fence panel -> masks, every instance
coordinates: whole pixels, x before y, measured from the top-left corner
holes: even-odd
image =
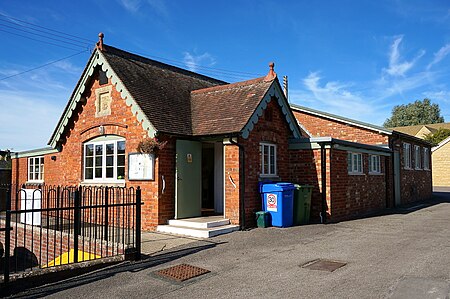
[[[120,255],[125,255],[126,252],[134,252],[136,260],[140,258],[141,202],[141,188],[71,186],[51,186],[45,185],[32,189],[21,189],[13,194],[14,209],[11,209],[11,193],[9,188],[7,194],[7,208],[5,218],[0,220],[0,242],[4,245],[5,255],[0,261],[0,270],[4,275],[4,282],[8,282],[10,273],[16,273],[67,264]]]

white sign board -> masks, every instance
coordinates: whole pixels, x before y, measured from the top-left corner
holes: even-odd
[[[129,165],[128,180],[154,180],[154,154],[144,154],[134,153],[129,155]]]
[[[20,191],[21,197],[21,210],[26,210],[41,209],[41,190],[37,189],[23,189]],[[20,222],[30,225],[41,225],[41,212],[29,212],[25,213],[20,213]]]
[[[267,200],[266,204],[267,208],[267,211],[277,212],[277,194],[269,193],[266,196],[266,200]]]

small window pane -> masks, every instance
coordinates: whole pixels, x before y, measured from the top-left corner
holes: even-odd
[[[117,154],[125,154],[125,141],[118,141],[117,144]]]
[[[106,154],[109,155],[113,155],[114,153],[114,144],[106,144]]]
[[[125,164],[125,156],[123,155],[119,155],[117,158],[117,166],[124,166]]]
[[[93,179],[93,168],[86,168],[85,177],[85,179]]]
[[[86,165],[84,166],[89,167],[93,167],[93,158],[91,157],[87,158],[86,159]]]
[[[124,179],[125,177],[125,167],[118,167],[117,170],[117,178],[120,179]]]
[[[95,177],[97,178],[101,178],[102,176],[102,168],[95,168]]]
[[[102,165],[102,157],[100,156],[101,157],[96,157],[95,160],[95,166],[98,167]]]
[[[113,167],[107,167],[106,170],[106,177],[109,178],[113,178]]]
[[[101,145],[96,145],[95,148],[95,154],[98,155],[102,155],[103,150],[103,146]]]
[[[95,147],[91,144],[87,145],[86,146],[86,156],[93,156],[93,149]]]
[[[113,166],[114,164],[114,156],[107,156],[106,159],[106,166]]]

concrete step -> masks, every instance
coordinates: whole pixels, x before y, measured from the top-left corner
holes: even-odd
[[[222,215],[217,217],[199,217],[184,219],[173,219],[168,221],[169,226],[170,225],[182,227],[197,228],[210,228],[222,226],[227,225],[231,224],[230,223],[229,219],[224,219]]]
[[[225,225],[207,228],[196,228],[183,226],[167,225],[158,225],[157,230],[158,232],[174,234],[179,235],[190,236],[200,238],[209,238],[223,234],[224,234],[239,230],[239,225],[234,225],[229,224]]]

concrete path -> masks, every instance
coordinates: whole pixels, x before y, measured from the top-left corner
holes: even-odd
[[[155,232],[142,232],[142,240],[141,244],[142,248],[142,253],[149,256],[181,246],[187,245],[194,242],[200,241],[201,239],[190,237],[178,236],[166,234]]]
[[[387,215],[326,225],[312,225],[283,229],[271,228],[237,232],[208,240],[189,242],[180,246],[157,252],[159,245],[148,251],[154,254],[140,262],[128,262],[51,285],[28,291],[20,296],[27,297],[46,296],[53,298],[261,298],[450,298],[450,193],[440,192],[433,202],[403,208]],[[205,275],[180,283],[158,277],[154,271],[183,263],[190,264],[212,271]],[[343,262],[347,264],[333,272],[307,269],[301,266],[317,259],[324,259]],[[163,237],[154,244],[167,241]]]

